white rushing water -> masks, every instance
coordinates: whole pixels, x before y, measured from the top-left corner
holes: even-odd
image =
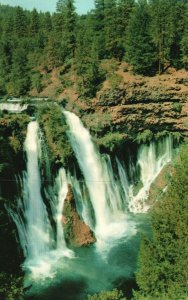
[[[84,127],[80,120],[75,114],[68,112],[64,112],[70,129],[70,135],[71,144],[75,153],[80,167],[83,173],[85,180],[90,196],[91,201],[95,212],[96,221],[98,227],[105,227],[109,222],[109,215],[108,208],[106,204],[105,188],[103,180],[103,172],[100,161],[100,157],[98,156],[95,148],[92,142],[91,137],[88,130]]]
[[[6,110],[13,113],[19,113],[27,109],[28,105],[26,104],[21,105],[20,103],[0,103],[0,110]]]
[[[37,122],[30,122],[28,126],[27,135],[25,142],[25,148],[27,156],[27,197],[24,197],[25,216],[26,222],[27,240],[27,244],[28,258],[32,259],[35,257],[40,256],[49,251],[50,238],[49,231],[49,223],[46,208],[43,202],[41,195],[41,181],[38,163],[38,160],[40,148],[38,136],[38,130],[39,130]]]
[[[56,225],[56,251],[59,252],[58,256],[65,256],[70,257],[70,258],[74,256],[72,251],[67,247],[64,235],[63,224],[64,220],[63,219],[63,212],[64,204],[68,191],[68,183],[66,174],[65,169],[61,168],[59,171],[56,181],[56,182],[58,193],[55,205],[55,215],[54,217]]]
[[[134,187],[131,185],[129,188],[129,210],[134,213],[144,213],[148,211],[149,207],[146,200],[148,198],[151,185],[155,180],[162,170],[164,166],[172,160],[172,140],[170,136],[166,137],[156,143],[152,142],[148,145],[141,145],[138,152],[138,159],[137,163],[140,168],[140,179],[142,186],[136,195],[134,195]]]
[[[48,217],[47,210],[41,195],[41,184],[40,171],[38,161],[40,153],[40,144],[38,123],[35,121],[29,123],[25,143],[25,148],[27,159],[27,168],[22,181],[22,197],[18,199],[17,208],[17,212],[9,208],[8,210],[17,227],[19,239],[24,253],[25,259],[24,266],[26,270],[30,270],[33,278],[44,277],[49,277],[53,275],[51,272],[53,265],[57,263],[58,259],[65,256],[68,257],[73,257],[73,252],[67,248],[64,237],[62,217],[64,203],[68,190],[68,185],[66,175],[64,169],[60,169],[56,182],[57,192],[57,196],[52,196],[55,198],[54,209],[54,213],[53,215],[56,226],[56,245],[52,247],[55,243],[53,239],[53,230]]]
[[[88,189],[90,199],[94,212],[96,225],[94,230],[97,237],[99,238],[105,239],[110,236],[116,236],[116,237],[126,231],[126,224],[122,225],[121,219],[127,217],[124,213],[124,204],[120,190],[116,182],[114,177],[110,159],[102,160],[92,141],[89,131],[84,127],[80,119],[74,114],[68,111],[64,112],[69,128],[69,135],[71,144],[76,156],[78,163],[83,174],[86,185]],[[88,211],[88,207],[82,210],[85,212]],[[84,221],[88,222],[87,217],[86,219],[83,214]],[[85,203],[90,200],[84,200]],[[80,187],[78,193],[80,193]],[[83,202],[83,208],[85,205]]]

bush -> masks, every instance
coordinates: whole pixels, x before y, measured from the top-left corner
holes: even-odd
[[[174,102],[172,105],[172,109],[174,112],[181,113],[182,109],[182,104],[178,102]]]
[[[143,143],[147,143],[151,141],[153,137],[153,133],[152,131],[147,129],[147,130],[144,131],[140,133],[139,132],[136,138],[136,142],[140,143],[139,144]]]
[[[98,294],[92,295],[93,296],[89,295],[88,297],[88,300],[126,300],[125,296],[124,296],[122,291],[117,291],[119,290],[115,289],[111,291],[103,291]]]
[[[122,133],[117,132],[111,133],[111,132],[107,134],[104,137],[97,139],[97,145],[98,143],[99,147],[103,147],[107,150],[111,152],[119,145],[123,142],[122,141],[126,138],[126,135]]]

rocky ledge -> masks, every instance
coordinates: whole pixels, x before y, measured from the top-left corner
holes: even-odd
[[[126,134],[126,137],[134,139],[140,133],[146,130],[150,130],[154,134],[161,131],[178,132],[185,137],[188,133],[187,128],[188,104],[188,80],[184,77],[188,75],[186,72],[181,71],[174,74],[166,74],[156,77],[129,76],[131,75],[122,72],[123,81],[121,85],[115,89],[107,88],[101,90],[92,102],[88,111],[90,117],[83,116],[83,119],[87,126],[100,137],[110,132],[120,132]],[[100,125],[98,121],[101,117]],[[93,109],[92,113],[89,112]]]
[[[73,193],[71,187],[72,186],[69,186],[68,193],[64,203],[63,216],[64,230],[65,238],[69,246],[74,247],[89,246],[89,245],[94,243],[96,240],[93,233],[89,227],[89,226],[85,224],[83,220],[80,217],[77,212]]]

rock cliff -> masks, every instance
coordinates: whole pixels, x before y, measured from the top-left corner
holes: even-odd
[[[70,247],[76,247],[87,246],[94,243],[96,240],[93,233],[89,227],[84,222],[80,217],[77,212],[74,198],[70,185],[67,196],[67,198],[66,196],[63,212],[63,218],[64,228],[65,238]]]

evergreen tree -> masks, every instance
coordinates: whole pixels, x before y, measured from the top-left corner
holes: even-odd
[[[128,26],[133,9],[135,5],[135,1],[133,0],[119,0],[117,3],[117,21],[116,28],[118,41],[119,49],[119,58],[122,59],[125,53],[125,47],[128,31]]]
[[[99,57],[100,59],[105,57],[105,35],[104,31],[105,21],[105,4],[104,0],[95,0],[95,8],[93,16],[93,25],[94,37],[97,49],[98,54],[99,52]]]
[[[105,15],[104,24],[105,44],[105,47],[106,57],[118,57],[118,49],[119,51],[118,45],[117,26],[117,13],[116,0],[105,0],[105,4],[104,15]]]
[[[26,36],[28,31],[27,28],[28,23],[26,15],[24,11],[21,7],[18,6],[16,9],[15,13],[14,22],[14,31],[16,35],[18,38],[22,38],[22,37]]]
[[[188,3],[186,3],[185,6],[184,14],[185,18],[185,22],[184,22],[182,38],[180,42],[181,58],[181,62],[182,60],[183,65],[187,70],[188,68]]]
[[[171,47],[172,47],[175,36],[175,27],[174,20],[173,11],[175,7],[175,2],[177,1],[171,0],[150,0],[150,8],[152,20],[151,26],[152,30],[152,36],[157,50],[158,66],[158,71],[160,75],[163,71],[165,67],[168,67],[171,62]]]
[[[35,9],[31,12],[30,21],[30,32],[31,36],[35,36],[38,32],[40,27],[39,18],[39,17],[38,13],[36,9]]]
[[[135,7],[134,11],[131,17],[129,25],[128,32],[126,47],[126,57],[129,63],[132,64],[134,71],[141,74],[151,74],[153,70],[155,61],[155,50],[150,34],[150,21],[151,23],[150,16],[148,10],[147,1],[143,0],[139,0]]]
[[[15,95],[13,96],[25,95],[28,91],[30,87],[30,79],[28,67],[27,62],[28,62],[27,58],[27,54],[24,48],[18,48],[14,50],[12,58],[12,65],[10,75],[10,80],[8,84],[6,86],[8,94]]]
[[[70,58],[74,57],[76,45],[76,38],[75,34],[76,26],[76,15],[75,11],[74,0],[59,0],[57,3],[57,12],[60,13],[61,18],[62,16],[63,23],[62,21],[63,30],[63,34],[62,38],[63,42],[62,43],[63,47],[67,49],[66,52]]]

